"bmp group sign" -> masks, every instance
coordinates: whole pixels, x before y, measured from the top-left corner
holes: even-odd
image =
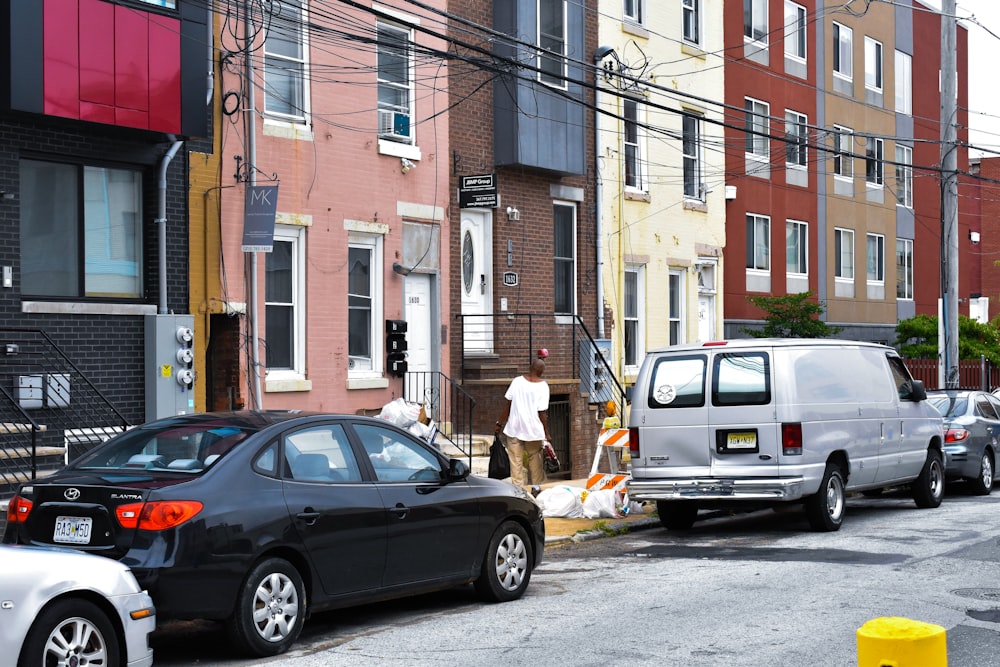
[[[458,195],[459,204],[460,208],[496,208],[499,203],[495,174],[485,174],[483,175],[473,175],[461,177]]]

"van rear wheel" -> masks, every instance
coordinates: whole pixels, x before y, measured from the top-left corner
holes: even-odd
[[[925,463],[917,479],[913,482],[912,493],[915,503],[920,508],[934,508],[939,506],[943,499],[945,483],[945,476],[940,452],[935,449],[929,449]]]
[[[691,501],[682,500],[680,501],[657,501],[657,510],[660,522],[663,527],[670,530],[687,530],[691,528],[695,522],[697,517],[698,509],[697,505]]]
[[[833,463],[828,463],[826,467],[819,491],[805,500],[805,508],[807,519],[812,529],[819,532],[830,532],[839,530],[843,522],[846,500],[844,477],[841,467]]]

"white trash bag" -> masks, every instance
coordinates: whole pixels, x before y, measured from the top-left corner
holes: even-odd
[[[583,511],[586,518],[618,518],[622,515],[619,511],[621,500],[618,492],[611,489],[603,489],[587,493],[583,501]]]
[[[536,499],[542,509],[543,517],[580,518],[584,517],[583,505],[581,500],[582,490],[578,493],[573,487],[563,486],[557,486],[545,489],[540,492]]]
[[[417,422],[420,417],[422,406],[418,403],[407,402],[402,398],[397,398],[383,406],[378,417],[400,427],[405,429]]]

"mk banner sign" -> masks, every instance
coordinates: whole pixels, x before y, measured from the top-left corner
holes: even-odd
[[[246,186],[244,220],[244,229],[242,245],[242,252],[272,252],[273,243],[278,186],[251,186]]]

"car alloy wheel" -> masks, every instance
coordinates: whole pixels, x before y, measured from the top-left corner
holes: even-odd
[[[293,566],[283,559],[272,558],[259,563],[245,579],[233,615],[229,621],[229,634],[235,645],[253,655],[265,657],[285,652],[299,635],[306,615],[304,588],[301,577]]]
[[[479,578],[475,582],[476,590],[484,597],[490,600],[500,602],[513,600],[521,596],[526,589],[531,576],[533,558],[532,547],[525,530],[519,523],[508,521],[500,526],[491,539],[485,555]]]
[[[23,667],[42,665],[119,665],[118,644],[113,627],[103,612],[89,601],[70,599],[56,601],[37,617],[26,640],[19,665]]]

